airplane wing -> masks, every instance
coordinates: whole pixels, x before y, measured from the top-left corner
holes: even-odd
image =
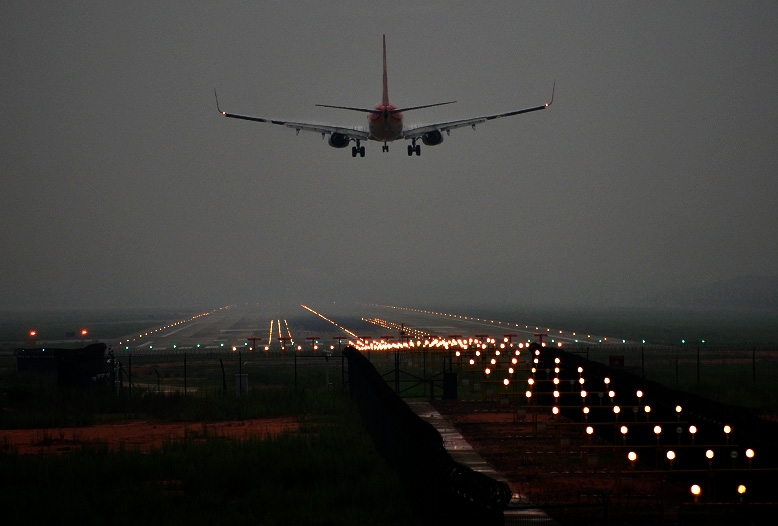
[[[543,105],[490,115],[459,120],[409,127],[403,130],[403,139],[418,139],[427,133],[436,131],[449,133],[451,130],[463,127],[470,126],[474,129],[477,124],[485,123],[490,120],[522,114],[547,109],[553,102],[555,86],[552,89],[552,95],[551,100]]]
[[[328,124],[308,123],[296,122],[272,119],[231,113],[221,110],[218,100],[216,96],[217,110],[226,117],[244,120],[267,123],[285,126],[296,130],[296,132],[305,131],[320,133],[324,136],[326,134],[339,134],[352,139],[368,140],[369,133],[366,129],[326,125]]]

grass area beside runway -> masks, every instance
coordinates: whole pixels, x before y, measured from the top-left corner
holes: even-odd
[[[324,389],[288,391],[281,396],[233,398],[219,408],[254,414],[285,413],[301,417],[301,430],[273,437],[237,440],[216,436],[202,436],[166,443],[161,449],[144,452],[91,445],[57,456],[20,455],[10,451],[0,452],[0,492],[3,496],[3,520],[10,524],[57,522],[91,524],[201,524],[234,522],[268,524],[418,524],[397,475],[376,452],[356,409],[345,393],[334,393]],[[160,414],[159,405],[191,418],[213,411],[216,401],[194,396],[182,407],[183,396],[154,396],[156,407],[150,414]]]

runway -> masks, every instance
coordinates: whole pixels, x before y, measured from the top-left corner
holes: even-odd
[[[357,340],[399,342],[412,338],[417,341],[436,338],[445,339],[493,338],[498,344],[506,339],[515,342],[538,341],[541,337],[547,344],[557,346],[576,342],[583,338],[594,343],[602,343],[603,338],[591,335],[578,335],[573,331],[522,324],[518,321],[481,318],[475,315],[378,305],[359,304],[343,308],[303,305],[282,310],[259,306],[236,306],[224,307],[201,313],[135,333],[118,336],[111,344],[123,349],[136,351],[149,350],[255,350],[279,351],[286,350],[308,351],[329,349],[335,350]]]

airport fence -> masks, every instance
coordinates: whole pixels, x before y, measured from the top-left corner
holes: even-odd
[[[128,352],[116,351],[114,369],[116,384],[122,388],[169,392],[236,393],[280,386],[329,386],[343,388],[348,382],[348,365],[341,353],[286,352],[198,350],[165,349]],[[778,412],[778,348],[724,348],[699,345],[684,347],[662,347],[646,345],[581,345],[565,345],[565,351],[664,385],[674,389],[693,392],[722,402]],[[423,347],[415,349],[383,350],[364,350],[364,354],[391,388],[404,398],[424,398],[495,399],[510,393],[520,396],[532,365],[532,352],[524,347],[517,358],[514,349],[505,350],[497,357],[495,348],[483,349],[477,357],[474,349],[463,351]],[[0,354],[0,384],[10,380],[9,371],[16,371],[16,356],[10,352]]]
[[[345,381],[342,355],[317,354],[214,351],[180,351],[167,349],[129,352],[106,352],[105,357],[105,374],[94,378],[94,382],[112,386],[129,394],[146,392],[215,394],[239,394],[277,387],[295,387],[320,386],[340,387]],[[11,352],[0,355],[0,385],[19,381],[38,384],[57,383],[57,370],[27,372],[18,370],[17,359]]]
[[[778,375],[778,348],[742,348],[704,346],[666,347],[643,345],[582,345],[564,345],[564,350],[591,361],[659,383],[673,389],[687,391],[724,403],[749,407],[778,413],[778,384],[774,380]],[[493,346],[478,351],[471,349],[458,352],[454,349],[417,348],[388,351],[365,351],[366,357],[371,361],[387,383],[400,395],[407,398],[497,399],[523,395],[537,344],[533,344],[531,350],[525,347],[515,355],[516,347],[501,350]],[[540,370],[538,376],[548,375],[551,371]]]

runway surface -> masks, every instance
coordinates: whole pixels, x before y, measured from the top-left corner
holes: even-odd
[[[476,315],[403,308],[381,305],[358,305],[346,307],[301,305],[295,308],[278,309],[256,306],[234,306],[220,308],[119,337],[110,344],[133,350],[179,350],[256,349],[280,350],[284,345],[288,351],[293,347],[299,351],[337,349],[357,340],[400,342],[412,338],[417,341],[438,338],[448,339],[493,338],[498,344],[507,338],[514,342],[538,341],[540,333],[548,345],[562,345],[583,339],[596,343],[603,338],[549,327],[522,325],[519,320],[481,318]]]

